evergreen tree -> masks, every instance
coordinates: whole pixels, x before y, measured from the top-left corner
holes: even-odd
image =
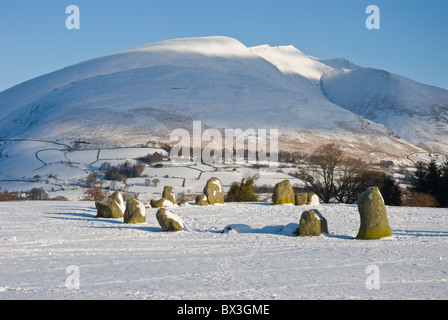
[[[426,176],[425,181],[426,179],[427,192],[435,197],[439,200],[438,198],[440,190],[441,178],[441,172],[437,165],[436,161],[435,160],[431,160],[427,166],[426,171]]]
[[[448,159],[441,167],[440,171],[441,175],[439,186],[439,190],[437,198],[441,207],[448,207]]]
[[[414,192],[425,193],[427,193],[428,187],[427,188],[426,175],[426,164],[422,162],[418,162],[416,165],[416,170],[413,176],[410,177],[410,183],[411,185],[410,190]]]
[[[382,182],[379,188],[384,200],[386,205],[397,206],[401,206],[402,204],[402,198],[403,194],[401,189],[399,185],[392,176],[388,175],[389,174],[384,174],[383,177]]]
[[[411,183],[410,191],[413,192],[432,195],[436,199],[440,207],[448,207],[448,161],[439,167],[434,159],[427,164],[421,162],[417,163],[415,174],[410,179],[410,185]]]
[[[235,182],[232,183],[228,192],[226,201],[231,202],[254,202],[258,201],[258,197],[253,193],[254,187],[254,183],[257,177],[253,176],[248,178],[246,179],[248,180],[242,179],[241,183]]]

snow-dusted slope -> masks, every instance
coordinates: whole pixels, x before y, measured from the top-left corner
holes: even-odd
[[[273,64],[284,74],[288,76],[292,79],[303,78],[312,81],[319,82],[323,74],[330,72],[334,69],[305,55],[299,50],[292,46],[287,46],[273,47],[266,45],[259,46],[250,48],[251,51],[257,54]]]
[[[318,95],[323,94],[332,102],[365,118],[384,125],[401,137],[419,146],[429,150],[448,154],[448,91],[436,87],[425,85],[403,77],[381,70],[360,67],[343,58],[335,59],[321,59],[305,55],[293,46],[275,47],[264,45],[249,49],[272,63],[301,89]]]
[[[305,55],[293,47],[272,48],[268,46],[248,48],[238,41],[227,37],[206,37],[170,40],[154,43],[80,63],[26,82],[0,93],[0,138],[30,138],[70,142],[81,139],[103,145],[127,145],[146,142],[167,134],[173,129],[183,127],[191,130],[193,120],[202,121],[204,127],[225,128],[280,129],[282,147],[310,151],[320,144],[334,141],[342,143],[354,152],[363,152],[366,156],[393,155],[400,157],[419,150],[406,141],[397,138],[385,127],[363,118],[329,101],[322,92],[320,80],[324,75],[336,72],[335,65],[341,65],[341,61],[322,61]]]
[[[384,125],[403,138],[424,148],[443,153],[448,153],[448,91],[443,89],[419,83],[414,81],[382,70],[364,68],[352,71],[347,70],[323,76],[322,80],[324,92],[331,101],[363,117]]]

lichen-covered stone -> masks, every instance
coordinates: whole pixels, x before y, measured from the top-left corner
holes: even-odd
[[[106,200],[94,202],[97,210],[97,217],[104,218],[121,218],[124,216],[124,212],[126,207],[121,193],[117,190],[110,196]]]
[[[174,213],[163,208],[159,208],[156,214],[156,218],[163,231],[168,232],[184,231],[184,224],[182,220],[179,216]]]
[[[385,237],[391,236],[391,231],[387,216],[386,207],[382,196],[378,188],[379,187],[372,187],[362,193],[358,198],[358,209],[360,216],[360,227],[356,239],[379,239]]]
[[[303,212],[301,216],[299,225],[298,234],[300,236],[319,236],[323,233],[328,233],[328,226],[327,221],[318,210],[314,209],[312,210],[308,210]]]
[[[294,204],[295,202],[295,198],[293,189],[289,181],[290,180],[285,180],[281,182],[280,182],[275,185],[273,194],[272,199],[272,203],[275,204],[289,204],[287,203]]]
[[[222,203],[223,205],[224,201],[224,190],[221,182],[218,178],[214,177],[211,177],[207,182],[204,188],[203,192],[207,197],[208,204]]]
[[[177,204],[180,206],[188,206],[191,204],[186,200],[182,200]]]
[[[295,205],[320,205],[319,197],[314,193],[312,192],[308,193],[301,193],[295,194]]]
[[[196,196],[195,200],[195,204],[201,206],[207,206],[209,204],[207,198],[208,197],[204,194],[203,194]]]
[[[174,204],[176,203],[176,197],[175,192],[173,187],[169,186],[164,186],[164,189],[162,194],[162,198],[166,199],[170,201]]]
[[[169,207],[173,207],[175,205],[171,201],[164,198],[160,198],[162,199],[152,199],[150,202],[150,206],[153,208]]]
[[[306,193],[297,193],[299,194],[295,194],[295,205],[306,205],[308,202],[308,194]]]
[[[101,218],[112,218],[112,212],[108,205],[107,206],[104,202],[98,201],[95,202],[95,208],[96,206],[97,213],[96,217]]]
[[[145,205],[137,199],[136,199],[132,196],[127,202],[127,203],[124,215],[124,223],[142,223],[146,221],[146,212]]]

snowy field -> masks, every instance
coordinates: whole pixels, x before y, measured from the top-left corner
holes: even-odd
[[[0,299],[120,299],[229,300],[356,299],[448,299],[448,209],[387,207],[393,237],[369,241],[355,240],[359,225],[359,215],[355,205],[322,205],[318,208],[328,222],[329,234],[316,237],[296,237],[291,233],[298,225],[300,215],[308,206],[274,205],[263,203],[226,204],[219,206],[200,207],[194,206],[172,208],[186,223],[188,230],[175,233],[162,233],[155,217],[156,209],[147,209],[147,222],[128,226],[120,219],[95,219],[96,210],[93,202],[46,202],[45,201],[0,203]],[[219,233],[229,224],[241,224],[240,232]],[[79,289],[72,281],[77,274],[74,270],[79,270]]]
[[[168,155],[163,149],[138,147],[132,148],[118,148],[85,150],[68,150],[68,146],[47,142],[31,140],[0,140],[0,191],[16,191],[25,192],[35,188],[43,188],[51,198],[62,196],[72,201],[83,200],[85,190],[85,181],[90,173],[104,174],[99,171],[101,164],[108,162],[113,165],[118,165],[126,162],[137,163],[136,159],[157,152],[161,154]],[[103,187],[110,187],[128,191],[133,194],[139,194],[139,199],[149,203],[152,198],[160,198],[165,185],[173,186],[178,194],[201,194],[208,179],[215,176],[222,181],[226,193],[232,182],[238,182],[243,179],[261,172],[249,163],[228,165],[182,164],[177,165],[167,161],[162,161],[163,167],[159,168],[147,165],[140,178],[128,178],[125,184],[121,182],[103,180]],[[274,187],[276,183],[288,179],[293,186],[302,186],[304,182],[290,175],[298,169],[282,167],[281,171],[266,175],[261,175],[257,182],[258,186],[266,185]],[[158,183],[145,184],[146,179],[152,180],[158,180]]]

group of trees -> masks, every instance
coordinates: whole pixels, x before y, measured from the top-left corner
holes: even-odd
[[[401,187],[393,176],[378,169],[374,169],[364,161],[344,156],[344,152],[342,146],[335,144],[327,144],[316,149],[314,153],[306,157],[301,156],[299,160],[304,160],[306,165],[301,164],[297,171],[294,175],[304,182],[306,191],[315,192],[324,203],[336,202],[352,204],[356,202],[360,194],[372,186],[377,186],[380,190],[386,205],[399,206],[448,207],[448,160],[444,165],[439,165],[433,160],[428,163],[418,162],[415,173],[407,177],[410,186],[407,190]],[[252,176],[241,181],[232,183],[228,192],[226,201],[234,202],[247,201],[259,201],[254,191],[271,190],[267,187],[261,188],[254,184],[258,176]],[[394,162],[384,161],[380,163],[381,169],[390,168]],[[287,158],[292,159],[291,154],[287,154]],[[294,155],[297,159],[299,155]]]
[[[1,192],[0,193],[0,202],[8,201],[12,201],[25,200],[25,198],[21,196],[21,192],[10,192],[6,190]]]
[[[139,177],[143,172],[145,168],[145,164],[140,162],[133,164],[127,160],[125,163],[120,164],[116,166],[112,166],[109,162],[105,162],[99,167],[100,171],[104,173],[105,177],[103,178],[106,180],[120,181],[124,181],[129,178]]]
[[[359,195],[369,187],[374,185],[379,187],[386,204],[391,205],[402,205],[402,191],[400,187],[393,177],[380,171],[371,169],[369,165],[361,160],[348,157],[344,157],[343,149],[340,145],[334,144],[328,144],[320,147],[306,160],[307,165],[300,167],[298,172],[294,175],[304,182],[306,189],[317,194],[323,202],[328,203],[334,201],[342,203],[355,203]]]
[[[408,179],[411,185],[410,189],[413,194],[413,198],[425,198],[425,202],[432,203],[432,206],[448,207],[448,161],[440,165],[439,166],[435,160],[432,160],[428,163],[418,162],[416,165],[416,172]]]
[[[7,201],[12,201],[35,200],[50,200],[63,201],[67,200],[66,198],[62,196],[58,196],[53,198],[50,198],[47,192],[42,187],[40,188],[33,188],[30,190],[25,192],[21,192],[13,191],[15,192],[10,192],[6,190],[0,192],[0,202]]]
[[[295,176],[303,181],[307,189],[317,194],[324,203],[335,201],[342,203],[356,203],[359,194],[371,186],[378,186],[387,205],[394,205],[448,207],[448,161],[442,165],[437,165],[436,160],[428,163],[418,162],[416,172],[407,178],[410,184],[408,191],[401,187],[391,175],[371,168],[368,164],[358,159],[344,157],[343,148],[335,144],[328,144],[318,148],[306,161],[307,165],[299,168]]]
[[[156,163],[161,162],[163,159],[163,155],[157,152],[138,158],[137,159],[137,160],[150,165]]]

